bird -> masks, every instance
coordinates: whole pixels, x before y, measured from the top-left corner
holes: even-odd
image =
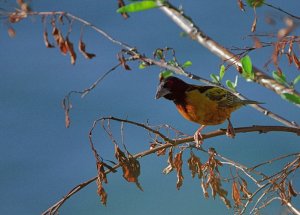
[[[157,88],[155,98],[158,99],[164,97],[165,99],[173,101],[179,113],[187,120],[200,124],[199,129],[195,132],[194,139],[197,144],[201,146],[203,138],[200,132],[207,126],[216,125],[221,124],[227,120],[228,121],[227,136],[233,137],[235,136],[234,129],[230,120],[231,114],[233,112],[245,105],[252,104],[261,104],[263,103],[251,100],[242,100],[231,92],[223,88],[215,86],[198,85],[194,85],[187,83],[180,79],[174,76],[163,77],[163,75],[160,75],[160,82]]]

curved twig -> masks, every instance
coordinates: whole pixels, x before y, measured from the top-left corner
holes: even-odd
[[[94,121],[93,125],[89,133],[89,137],[91,137],[93,131],[98,122],[100,122],[102,119],[107,120],[112,120],[126,123],[134,125],[140,127],[156,134],[160,136],[166,143],[162,145],[133,155],[133,158],[137,159],[155,153],[160,150],[185,143],[192,142],[194,141],[194,137],[190,136],[190,137],[175,139],[170,139],[158,131],[153,129],[148,126],[144,124],[124,119],[113,117],[104,117]],[[249,127],[245,127],[235,128],[235,133],[242,133],[257,132],[261,133],[274,132],[287,132],[294,133],[300,136],[300,129],[282,126],[251,126]],[[70,191],[60,200],[48,209],[42,213],[44,215],[55,214],[58,210],[64,203],[68,199],[82,189],[97,179],[97,177],[94,177],[76,186]],[[226,135],[226,129],[222,129],[211,132],[202,135],[203,139],[207,139],[212,138],[218,136]],[[107,170],[106,169],[106,174],[110,173],[111,171],[115,170],[121,166],[118,164]],[[238,166],[242,168],[244,166],[240,165]],[[226,160],[229,161],[229,159]]]

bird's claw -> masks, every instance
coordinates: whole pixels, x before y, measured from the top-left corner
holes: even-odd
[[[196,142],[196,146],[197,148],[201,148],[201,146],[203,142],[203,138],[200,132],[197,131],[194,135],[194,141]]]
[[[228,121],[228,125],[227,129],[226,134],[228,137],[233,138],[235,137],[235,131],[229,119]]]

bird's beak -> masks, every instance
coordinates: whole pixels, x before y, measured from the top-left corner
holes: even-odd
[[[168,88],[163,87],[163,83],[161,83],[157,88],[156,94],[155,98],[158,99],[170,93],[171,93]]]

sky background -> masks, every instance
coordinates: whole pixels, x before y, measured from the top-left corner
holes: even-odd
[[[199,126],[183,119],[177,112],[173,104],[167,100],[154,100],[160,69],[156,67],[139,70],[136,64],[130,64],[131,72],[119,68],[106,78],[99,86],[83,99],[77,96],[72,96],[71,127],[66,129],[61,101],[69,91],[85,89],[93,83],[96,79],[118,63],[116,56],[121,48],[88,28],[84,28],[83,38],[88,52],[96,53],[97,57],[88,61],[78,53],[78,58],[75,66],[70,64],[69,56],[63,56],[58,49],[46,49],[43,40],[43,25],[40,17],[31,17],[12,26],[16,32],[16,38],[10,38],[7,34],[7,23],[2,19],[0,31],[0,142],[0,210],[2,214],[39,214],[57,201],[76,185],[96,176],[95,161],[88,140],[88,133],[94,120],[104,116],[113,116],[141,122],[148,122],[152,125],[169,124],[185,133],[192,135]],[[218,198],[205,200],[198,179],[192,180],[185,164],[184,169],[184,183],[180,191],[176,190],[176,174],[162,175],[162,169],[167,166],[167,157],[158,157],[151,155],[140,160],[141,168],[140,182],[145,192],[139,191],[134,184],[127,183],[120,172],[108,175],[108,184],[104,186],[108,194],[108,203],[106,207],[101,204],[96,192],[97,186],[93,183],[69,199],[60,210],[60,214],[156,214],[188,215],[193,214],[232,214]],[[33,1],[30,5],[34,11],[67,11],[92,23],[116,38],[136,48],[150,57],[156,48],[171,47],[175,49],[177,58],[182,63],[189,60],[194,63],[187,71],[208,79],[211,73],[218,73],[222,61],[195,42],[186,37],[180,37],[181,30],[159,10],[153,10],[132,14],[130,19],[126,20],[116,13],[117,1],[91,0],[87,1],[71,0]],[[252,41],[248,38],[253,20],[253,11],[247,7],[245,13],[240,11],[235,1],[183,1],[171,1],[176,6],[182,5],[184,10],[205,33],[226,47],[243,47],[252,45]],[[233,160],[250,166],[283,154],[299,151],[299,137],[293,134],[280,133],[260,134],[238,134],[234,140],[224,136],[204,141],[204,148],[214,147],[219,153]],[[260,86],[239,79],[238,90],[253,100],[265,102],[264,106],[288,119],[300,123],[299,109]],[[245,107],[234,113],[231,120],[235,127],[257,125],[281,125],[250,107]],[[125,142],[128,149],[132,154],[148,149],[150,140],[148,134],[143,130],[125,125]],[[113,147],[99,126],[95,132],[95,145],[104,159],[113,160]],[[271,14],[280,19],[280,14],[268,8],[259,8],[257,32],[262,33],[274,30],[279,26],[269,26],[264,23],[265,14]],[[250,53],[253,63],[261,69],[270,56],[270,50]],[[299,16],[300,1],[278,1],[271,2]],[[262,214],[280,214],[285,210],[278,202],[262,212]],[[75,22],[70,37],[76,48],[79,37],[81,25]],[[294,67],[284,64],[283,69],[290,78],[299,74]],[[16,6],[14,1],[0,1],[0,8],[10,9]],[[225,79],[234,79],[236,72],[232,67],[226,72]],[[227,124],[206,128],[205,131],[224,128]],[[119,124],[114,123],[115,133],[119,136]],[[204,153],[199,153],[200,158],[204,161],[208,158]],[[295,176],[294,182],[299,192],[300,188]],[[293,203],[300,209],[300,199]],[[282,163],[275,163],[274,168],[280,168]],[[185,79],[192,84],[197,82]],[[52,28],[48,25],[49,35]],[[185,152],[185,161],[189,153]],[[272,66],[269,71],[263,70],[271,74]]]

